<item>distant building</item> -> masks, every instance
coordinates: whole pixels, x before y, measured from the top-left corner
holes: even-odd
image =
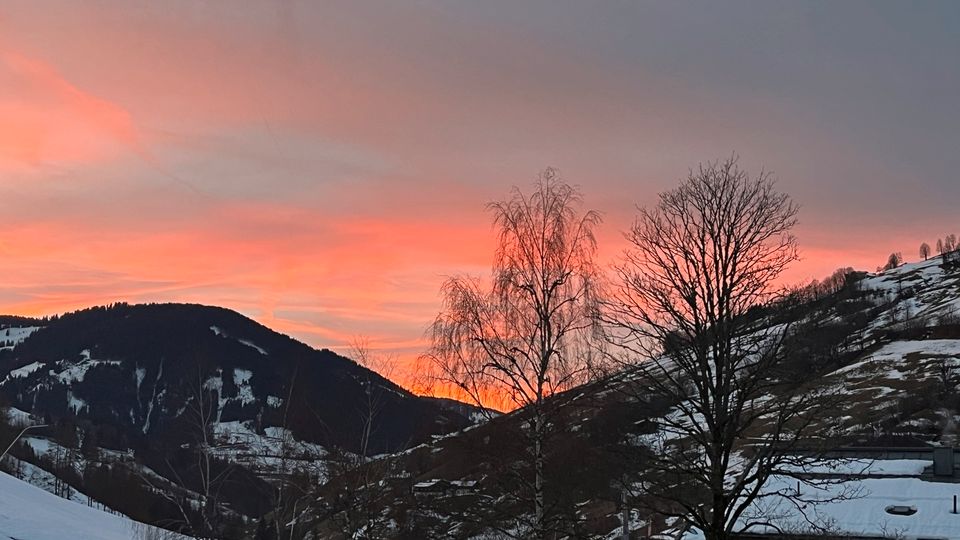
[[[456,480],[452,481],[441,479],[433,479],[415,483],[412,489],[415,496],[437,497],[442,496],[461,496],[476,493],[477,489],[477,482],[472,480]]]

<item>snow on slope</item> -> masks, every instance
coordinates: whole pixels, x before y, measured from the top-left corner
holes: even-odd
[[[114,515],[58,497],[6,474],[0,473],[0,538],[22,540],[61,540],[67,538],[78,540],[128,540],[140,538],[175,539],[185,539],[186,537],[147,526],[124,517]]]
[[[940,424],[952,425],[951,411],[937,409],[933,393],[940,389],[944,370],[955,372],[960,366],[960,339],[949,332],[934,333],[940,325],[950,325],[960,321],[960,273],[941,269],[941,259],[937,257],[926,261],[905,264],[895,269],[868,275],[857,283],[857,288],[878,308],[863,311],[869,318],[865,328],[851,346],[864,351],[856,361],[823,376],[823,383],[839,384],[847,398],[847,415],[833,428],[841,428],[847,432],[887,430],[899,433],[931,434],[937,431]]]
[[[242,344],[256,350],[261,354],[265,356],[269,354],[266,350],[249,340],[237,338],[233,338]],[[228,338],[231,337],[226,334],[223,330],[216,326],[209,326],[210,329],[216,336]]]
[[[942,258],[934,257],[926,261],[905,264],[897,268],[869,275],[859,283],[861,290],[873,291],[891,298],[905,291],[915,292],[895,304],[889,312],[873,321],[873,327],[877,328],[893,324],[898,320],[911,319],[926,320],[930,322],[940,321],[945,317],[960,315],[960,275],[954,272],[946,272],[941,268]]]
[[[32,363],[10,371],[7,378],[19,378],[28,376],[37,370],[43,367],[43,364],[39,362],[32,362]]]
[[[8,349],[12,349],[17,345],[22,342],[34,332],[41,327],[10,327],[0,329],[0,350]],[[12,345],[7,346],[7,342],[12,342]]]
[[[217,456],[243,465],[251,470],[265,472],[284,470],[307,472],[321,479],[327,478],[327,450],[322,446],[297,440],[290,431],[279,427],[266,427],[262,436],[253,429],[253,422],[216,422],[213,427],[217,444],[213,451]]]
[[[14,407],[8,407],[6,410],[7,416],[6,420],[11,426],[18,427],[24,427],[32,423],[30,414]]]

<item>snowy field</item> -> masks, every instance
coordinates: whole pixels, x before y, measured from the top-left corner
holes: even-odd
[[[62,540],[66,539],[83,540],[182,540],[186,537],[155,528],[58,497],[6,474],[0,473],[0,538],[22,540]]]
[[[814,533],[818,529],[836,535],[871,536],[909,540],[914,539],[960,539],[960,514],[953,514],[953,496],[960,496],[960,484],[948,482],[929,482],[918,478],[891,477],[887,478],[854,478],[841,484],[814,487],[807,485],[801,485],[801,496],[805,501],[799,507],[787,498],[775,497],[754,503],[739,521],[743,525],[752,522],[766,522],[773,525],[755,525],[748,530],[752,533],[777,533],[777,529],[792,534]],[[921,460],[877,460],[869,463],[865,470],[857,470],[858,465],[848,463],[835,468],[828,468],[817,472],[831,472],[880,475],[918,474],[932,462]],[[766,483],[765,492],[795,493],[797,482],[794,478],[775,476]],[[897,515],[887,511],[894,506],[907,507],[915,512],[910,515]],[[695,531],[684,536],[685,540],[703,539],[702,533]],[[842,492],[852,496],[846,500],[835,500]]]

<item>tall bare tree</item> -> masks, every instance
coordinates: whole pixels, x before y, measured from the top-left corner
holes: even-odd
[[[919,252],[920,256],[921,256],[925,262],[929,257],[931,253],[931,249],[929,245],[925,241],[920,245]]]
[[[547,398],[584,380],[590,371],[590,355],[584,352],[594,325],[598,304],[595,229],[602,219],[596,211],[581,211],[582,199],[579,190],[563,182],[554,168],[542,172],[529,195],[514,187],[509,200],[490,203],[487,208],[493,213],[497,242],[492,271],[492,287],[486,289],[479,280],[466,277],[453,277],[442,286],[443,308],[428,332],[433,344],[427,355],[442,380],[453,385],[462,395],[484,408],[492,395],[504,395],[528,417],[533,470],[532,494],[534,510],[531,536],[543,538],[548,528],[545,503],[544,469],[548,424],[552,410]]]
[[[386,399],[386,394],[391,391],[379,382],[379,377],[390,380],[393,375],[396,365],[396,358],[392,355],[379,354],[372,349],[369,338],[363,336],[359,336],[354,339],[352,346],[352,358],[360,365],[367,369],[361,382],[364,387],[365,400],[358,414],[363,425],[360,444],[360,455],[364,460],[370,457],[370,444],[376,430]]]
[[[636,372],[637,397],[669,403],[669,413],[658,419],[658,432],[648,438],[649,463],[639,482],[652,510],[703,530],[707,539],[726,539],[758,498],[785,494],[763,492],[767,480],[788,464],[798,465],[796,453],[816,420],[821,394],[791,383],[783,343],[788,331],[747,316],[751,309],[770,301],[776,293],[775,281],[797,257],[797,242],[791,233],[799,209],[787,195],[778,192],[768,172],[752,177],[738,167],[736,158],[699,166],[679,187],[661,194],[655,207],[642,209],[626,237],[629,243],[615,270],[617,284],[604,314],[611,337]]]

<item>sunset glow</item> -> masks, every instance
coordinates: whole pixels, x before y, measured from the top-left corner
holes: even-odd
[[[88,3],[63,1],[10,3],[0,15],[0,313],[38,316],[114,302],[192,302],[229,307],[310,344],[346,353],[356,336],[368,336],[374,349],[400,359],[399,382],[410,382],[412,361],[424,350],[424,332],[439,308],[439,287],[447,275],[489,273],[494,240],[485,203],[506,197],[511,185],[528,186],[545,166],[557,166],[568,182],[581,185],[587,206],[604,212],[599,248],[606,263],[616,256],[638,205],[649,204],[699,162],[739,154],[744,168],[774,170],[780,186],[802,206],[797,230],[804,258],[787,276],[791,283],[822,277],[843,265],[872,271],[893,250],[914,261],[918,245],[959,229],[956,219],[960,74],[956,65],[958,38],[935,24],[910,34],[896,29],[938,18],[934,13],[899,13],[904,6],[876,4],[874,10],[836,9],[828,17],[799,5],[744,4],[733,10],[700,5],[684,32],[664,29],[691,5],[621,3],[601,15],[585,3],[526,5],[446,2],[320,3],[289,1],[229,3],[157,2]]]

